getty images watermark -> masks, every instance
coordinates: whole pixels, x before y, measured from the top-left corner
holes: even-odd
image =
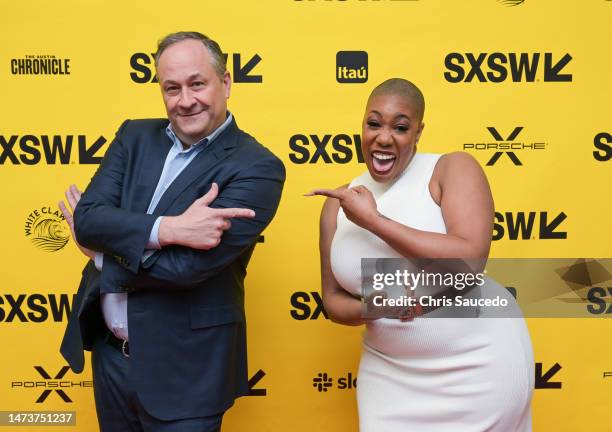
[[[437,259],[363,258],[361,264],[363,318],[391,318],[402,319],[452,317],[477,318],[548,317],[612,317],[612,259],[491,259],[487,260]]]

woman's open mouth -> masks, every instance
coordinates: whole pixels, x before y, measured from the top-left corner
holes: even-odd
[[[388,173],[393,167],[396,160],[396,156],[392,154],[376,151],[372,153],[372,166],[374,170],[377,174],[382,175]]]

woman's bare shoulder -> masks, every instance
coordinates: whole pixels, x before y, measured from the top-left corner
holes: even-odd
[[[481,177],[484,173],[478,161],[471,155],[462,151],[455,152],[444,154],[440,157],[434,169],[432,176],[432,180],[442,184],[444,180],[454,176],[471,177]]]

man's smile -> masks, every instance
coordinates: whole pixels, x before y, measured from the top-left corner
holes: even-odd
[[[193,117],[198,115],[206,111],[207,110],[203,110],[193,113],[178,113],[178,116],[181,117]]]

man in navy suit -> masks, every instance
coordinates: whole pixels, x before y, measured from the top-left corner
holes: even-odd
[[[276,212],[286,174],[282,162],[252,137],[239,129],[227,106],[231,83],[219,45],[199,32],[179,32],[162,39],[154,58],[168,119],[128,120],[121,126],[83,196],[74,185],[65,193],[75,217],[61,202],[61,207],[82,251],[93,259],[86,265],[60,350],[75,372],[83,371],[83,349],[91,350],[96,408],[101,431],[220,431],[222,415],[238,397],[248,392],[243,281],[255,243]]]

